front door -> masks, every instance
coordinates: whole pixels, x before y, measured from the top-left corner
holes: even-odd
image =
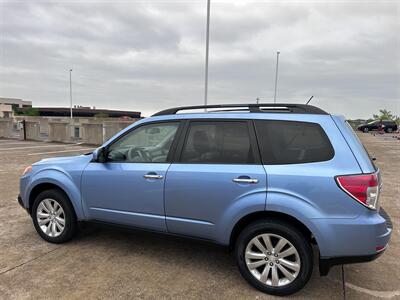
[[[164,207],[164,184],[166,173],[170,165],[170,150],[173,143],[179,126],[179,122],[163,122],[142,125],[127,133],[107,147],[107,159],[106,163],[91,162],[84,171],[82,179],[82,198],[88,218],[103,221],[157,230],[166,231]]]

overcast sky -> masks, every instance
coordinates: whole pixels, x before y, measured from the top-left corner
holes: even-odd
[[[34,106],[69,106],[69,71],[72,67],[73,104],[103,108],[142,111],[145,116],[162,109],[173,106],[203,104],[204,78],[206,1],[83,1],[0,1],[0,97],[22,98],[33,101]],[[342,114],[349,118],[368,118],[380,108],[386,108],[400,115],[400,2],[391,1],[218,1],[211,0],[209,81],[209,103],[253,103],[258,96],[262,102],[273,102],[276,51],[280,50],[277,102],[305,103],[310,96],[315,95],[312,103],[330,112]]]

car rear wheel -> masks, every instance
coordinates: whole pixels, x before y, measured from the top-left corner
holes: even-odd
[[[39,235],[45,240],[52,243],[62,243],[68,241],[75,235],[77,228],[77,222],[74,210],[69,200],[63,192],[54,189],[41,192],[36,198],[33,205],[31,215],[35,228]]]
[[[308,281],[311,275],[313,267],[313,258],[312,249],[306,238],[295,228],[292,225],[272,219],[266,220],[258,221],[247,226],[239,236],[236,245],[236,257],[238,266],[242,275],[251,285],[265,293],[282,296],[292,294],[301,289]]]
[[[392,133],[393,131],[393,129],[391,128],[387,128],[386,131],[388,133]]]

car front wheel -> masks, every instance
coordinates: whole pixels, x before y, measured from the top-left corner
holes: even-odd
[[[313,256],[311,246],[302,233],[290,224],[271,219],[267,220],[258,221],[247,226],[241,233],[238,238],[236,245],[236,257],[238,266],[242,275],[251,285],[265,293],[282,296],[292,294],[298,291],[307,283],[311,275],[313,267]]]
[[[369,131],[369,129],[368,128],[364,128],[363,131],[364,133],[368,133]]]
[[[77,231],[77,222],[74,210],[69,200],[63,192],[53,189],[55,190],[47,190],[40,193],[36,198],[32,207],[31,216],[36,230],[41,237],[45,240],[52,243],[62,243],[71,239]]]

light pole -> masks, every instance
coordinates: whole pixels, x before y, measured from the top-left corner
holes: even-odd
[[[72,106],[72,69],[69,70],[70,84],[70,115],[71,121],[73,117]]]
[[[207,15],[206,34],[206,47],[205,66],[205,82],[204,101],[204,105],[207,105],[208,89],[208,71],[209,51],[209,33],[210,13],[210,0],[207,0]]]
[[[274,96],[274,103],[276,103],[277,86],[278,76],[278,71],[279,57],[280,53],[278,50],[277,54],[276,63],[275,85]]]

